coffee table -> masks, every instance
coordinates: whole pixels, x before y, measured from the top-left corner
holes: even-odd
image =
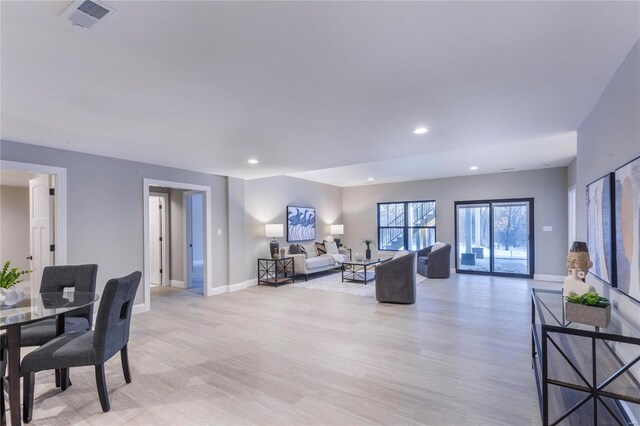
[[[342,263],[342,282],[346,280],[363,282],[364,284],[375,279],[375,265],[380,264],[383,259],[368,259],[370,260],[356,261],[346,261]]]

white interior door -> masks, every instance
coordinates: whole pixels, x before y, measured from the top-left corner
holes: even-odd
[[[161,243],[161,214],[160,210],[161,202],[159,197],[153,196],[149,196],[149,206],[150,250],[150,281],[152,284],[161,285],[162,282],[161,277],[162,262]]]
[[[29,184],[30,243],[30,269],[32,270],[31,287],[32,293],[38,292],[40,288],[43,268],[47,266],[53,265],[53,258],[54,252],[50,251],[50,246],[53,242],[51,236],[51,225],[52,197],[49,192],[51,185],[51,178],[48,174],[30,179]]]

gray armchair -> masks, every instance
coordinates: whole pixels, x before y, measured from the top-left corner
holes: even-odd
[[[445,246],[433,251],[431,246],[422,249],[417,252],[417,272],[422,275],[428,278],[449,278],[450,274],[450,268],[451,244],[445,244]]]
[[[119,351],[121,355],[122,367],[126,383],[131,382],[127,347],[133,303],[141,277],[141,272],[135,272],[127,276],[109,280],[102,294],[97,316],[95,331],[71,332],[62,334],[24,357],[21,364],[24,390],[23,420],[30,423],[32,417],[35,377],[35,372],[53,369],[62,369],[63,384],[68,377],[68,368],[94,365],[99,398],[104,412],[110,411],[110,407],[105,379],[104,364]]]
[[[416,301],[416,252],[411,252],[403,256],[397,258],[388,260],[377,266],[375,271],[376,277],[376,299],[380,302],[412,304]]]

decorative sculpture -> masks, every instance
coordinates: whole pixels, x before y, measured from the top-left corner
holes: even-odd
[[[575,241],[572,245],[568,254],[567,259],[567,268],[570,274],[572,269],[582,270],[583,274],[582,278],[584,282],[584,278],[593,264],[590,259],[587,245],[585,242]]]

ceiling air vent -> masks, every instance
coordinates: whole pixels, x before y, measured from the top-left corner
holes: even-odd
[[[113,8],[95,0],[80,0],[78,1],[74,1],[61,15],[61,16],[71,21],[73,25],[89,29],[93,29],[107,19],[117,11]]]

